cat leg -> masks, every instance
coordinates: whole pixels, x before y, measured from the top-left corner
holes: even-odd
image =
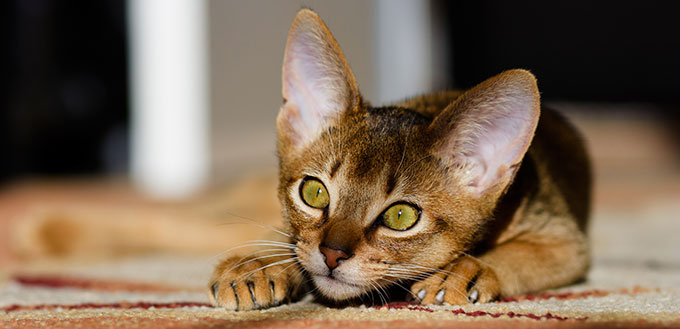
[[[589,259],[585,237],[579,233],[574,233],[569,240],[539,235],[528,235],[508,241],[497,246],[478,258],[467,255],[463,255],[441,270],[422,281],[414,283],[411,288],[412,293],[420,299],[423,304],[439,304],[444,303],[458,305],[478,302],[482,303],[492,301],[500,297],[532,292],[553,288],[572,283],[584,276],[588,267]],[[581,238],[573,238],[574,234]]]
[[[580,231],[565,235],[556,236],[548,235],[531,235],[516,239],[500,245],[481,256],[481,260],[491,266],[498,279],[501,296],[509,296],[539,291],[558,287],[573,283],[585,277],[590,261],[588,245],[585,235]]]
[[[209,298],[213,305],[231,310],[242,310],[261,309],[276,306],[293,299],[298,296],[303,277],[296,260],[293,256],[271,256],[259,254],[257,256],[245,257],[233,257],[225,259],[215,269],[209,285]]]
[[[412,295],[419,297],[421,304],[438,304],[447,303],[453,305],[458,305],[467,304],[473,302],[488,302],[494,300],[499,296],[500,292],[499,282],[493,270],[488,266],[486,266],[478,259],[466,255],[458,258],[452,263],[421,281],[414,283],[411,288]]]

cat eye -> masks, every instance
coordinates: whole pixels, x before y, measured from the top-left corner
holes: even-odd
[[[418,221],[420,214],[420,210],[414,206],[407,203],[398,203],[389,207],[382,215],[382,223],[390,229],[402,231],[409,229]]]
[[[322,209],[327,207],[329,203],[330,199],[329,195],[325,187],[322,182],[314,178],[309,177],[304,179],[301,185],[300,190],[300,194],[303,201],[310,207]]]

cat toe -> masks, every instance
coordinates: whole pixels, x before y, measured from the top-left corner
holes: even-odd
[[[210,285],[210,292],[209,294],[211,303],[214,305],[219,298],[219,286],[217,282],[215,282]]]
[[[459,290],[466,293],[464,298],[456,298],[456,302],[461,303],[484,303],[492,301],[498,298],[499,294],[499,284],[493,271],[487,266],[483,265],[476,259],[468,256],[464,256],[459,259],[452,268],[452,272],[457,274],[460,279],[457,284]],[[458,297],[463,297],[462,294]]]
[[[424,280],[414,283],[411,288],[411,294],[416,300],[422,304],[440,304],[443,302],[443,298],[444,294],[442,284],[444,281],[443,277],[439,273],[435,273],[429,277]]]
[[[214,306],[237,311],[242,311],[267,308],[279,305],[289,300],[292,293],[290,288],[294,286],[298,277],[292,268],[269,264],[255,260],[246,260],[236,257],[222,262],[216,269],[208,290],[209,298]]]
[[[469,301],[474,304],[475,303],[478,301],[479,295],[478,290],[474,289],[470,292],[470,293],[468,297]]]
[[[221,284],[218,282],[214,282],[210,287],[209,296],[212,306],[219,307],[231,310],[238,310],[239,303],[238,302],[238,297],[236,293],[231,284]]]
[[[426,290],[424,289],[420,289],[417,294],[417,297],[421,300],[425,298],[426,294]]]
[[[482,265],[476,260],[467,256],[458,259],[444,269],[433,274],[425,280],[414,283],[411,289],[411,293],[423,304],[438,304],[463,305],[473,303],[483,303],[495,300],[499,294],[499,285],[494,273],[488,268]]]
[[[210,300],[214,306],[224,308],[230,310],[241,311],[265,308],[280,304],[280,302],[276,301],[267,280],[243,280],[232,282],[215,283],[210,286]]]

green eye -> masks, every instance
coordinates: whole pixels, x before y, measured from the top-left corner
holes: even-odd
[[[301,186],[300,193],[303,200],[307,205],[314,208],[318,208],[322,209],[327,207],[329,203],[330,198],[328,193],[324,185],[318,180],[314,178],[308,178],[303,181]]]
[[[412,227],[417,221],[421,212],[415,207],[409,204],[403,203],[398,203],[388,208],[382,215],[383,219],[383,224],[389,228],[395,230],[403,231],[408,229]]]

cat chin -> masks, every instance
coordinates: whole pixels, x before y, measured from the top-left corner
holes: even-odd
[[[364,287],[348,283],[327,276],[313,275],[313,280],[319,291],[324,295],[329,298],[337,300],[343,300],[356,297],[366,292]]]

